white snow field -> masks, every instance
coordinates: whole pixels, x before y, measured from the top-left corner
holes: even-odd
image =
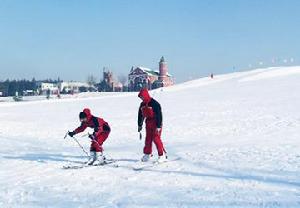
[[[163,139],[170,159],[180,157],[179,160],[167,163],[140,171],[135,171],[131,168],[142,156],[143,141],[140,141],[137,131],[137,111],[140,101],[136,93],[118,93],[99,97],[7,103],[0,103],[0,208],[71,207],[93,208],[106,207],[259,207],[300,207],[300,67],[277,67],[215,76],[215,79],[205,78],[150,92],[162,105],[164,118]],[[90,167],[74,170],[61,168],[67,163],[87,160],[83,152],[71,138],[63,139],[67,130],[72,130],[79,125],[78,114],[84,107],[89,107],[94,115],[102,117],[110,123],[112,132],[104,146],[106,155],[118,160],[119,168],[112,165],[100,167]],[[89,138],[77,136],[85,149],[89,149]],[[155,159],[157,154],[154,148]]]

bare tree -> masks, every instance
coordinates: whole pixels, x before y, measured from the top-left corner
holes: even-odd
[[[87,79],[87,82],[90,87],[95,86],[97,78],[96,80],[96,77],[93,75],[89,75]]]
[[[123,74],[122,74],[118,76],[118,80],[124,87],[126,85],[127,81],[127,76]]]

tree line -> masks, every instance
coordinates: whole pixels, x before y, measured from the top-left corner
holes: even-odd
[[[0,81],[0,96],[2,93],[2,96],[15,96],[17,91],[18,95],[26,95],[26,91],[31,90],[34,92],[36,92],[39,86],[38,87],[38,83],[44,82],[53,83],[57,83],[61,80],[55,80],[49,79],[41,81],[36,81],[34,77],[32,80],[28,80],[24,79],[20,80],[10,80],[8,79],[4,81]]]

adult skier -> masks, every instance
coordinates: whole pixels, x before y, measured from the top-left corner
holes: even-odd
[[[142,99],[139,109],[138,114],[138,133],[142,130],[144,119],[146,124],[146,134],[145,145],[143,151],[144,155],[141,159],[142,162],[148,162],[152,156],[152,145],[153,141],[156,146],[158,153],[158,158],[157,162],[161,163],[167,161],[167,158],[165,154],[165,150],[161,139],[162,127],[162,113],[160,104],[154,99],[150,97],[148,90],[144,88],[139,92],[138,97]]]
[[[93,134],[88,136],[91,138],[90,154],[90,157],[87,163],[89,165],[99,165],[104,163],[103,148],[102,149],[103,142],[107,139],[109,135],[111,130],[110,127],[107,122],[103,119],[92,115],[90,109],[86,108],[81,112],[79,113],[79,117],[81,124],[80,126],[73,131],[69,132],[68,135],[72,137],[77,134],[84,131],[87,127],[93,128],[94,130]]]

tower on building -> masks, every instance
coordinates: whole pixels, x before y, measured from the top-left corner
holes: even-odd
[[[167,63],[164,58],[163,56],[162,56],[159,63],[159,81],[164,82],[166,81],[167,77],[168,70]]]

